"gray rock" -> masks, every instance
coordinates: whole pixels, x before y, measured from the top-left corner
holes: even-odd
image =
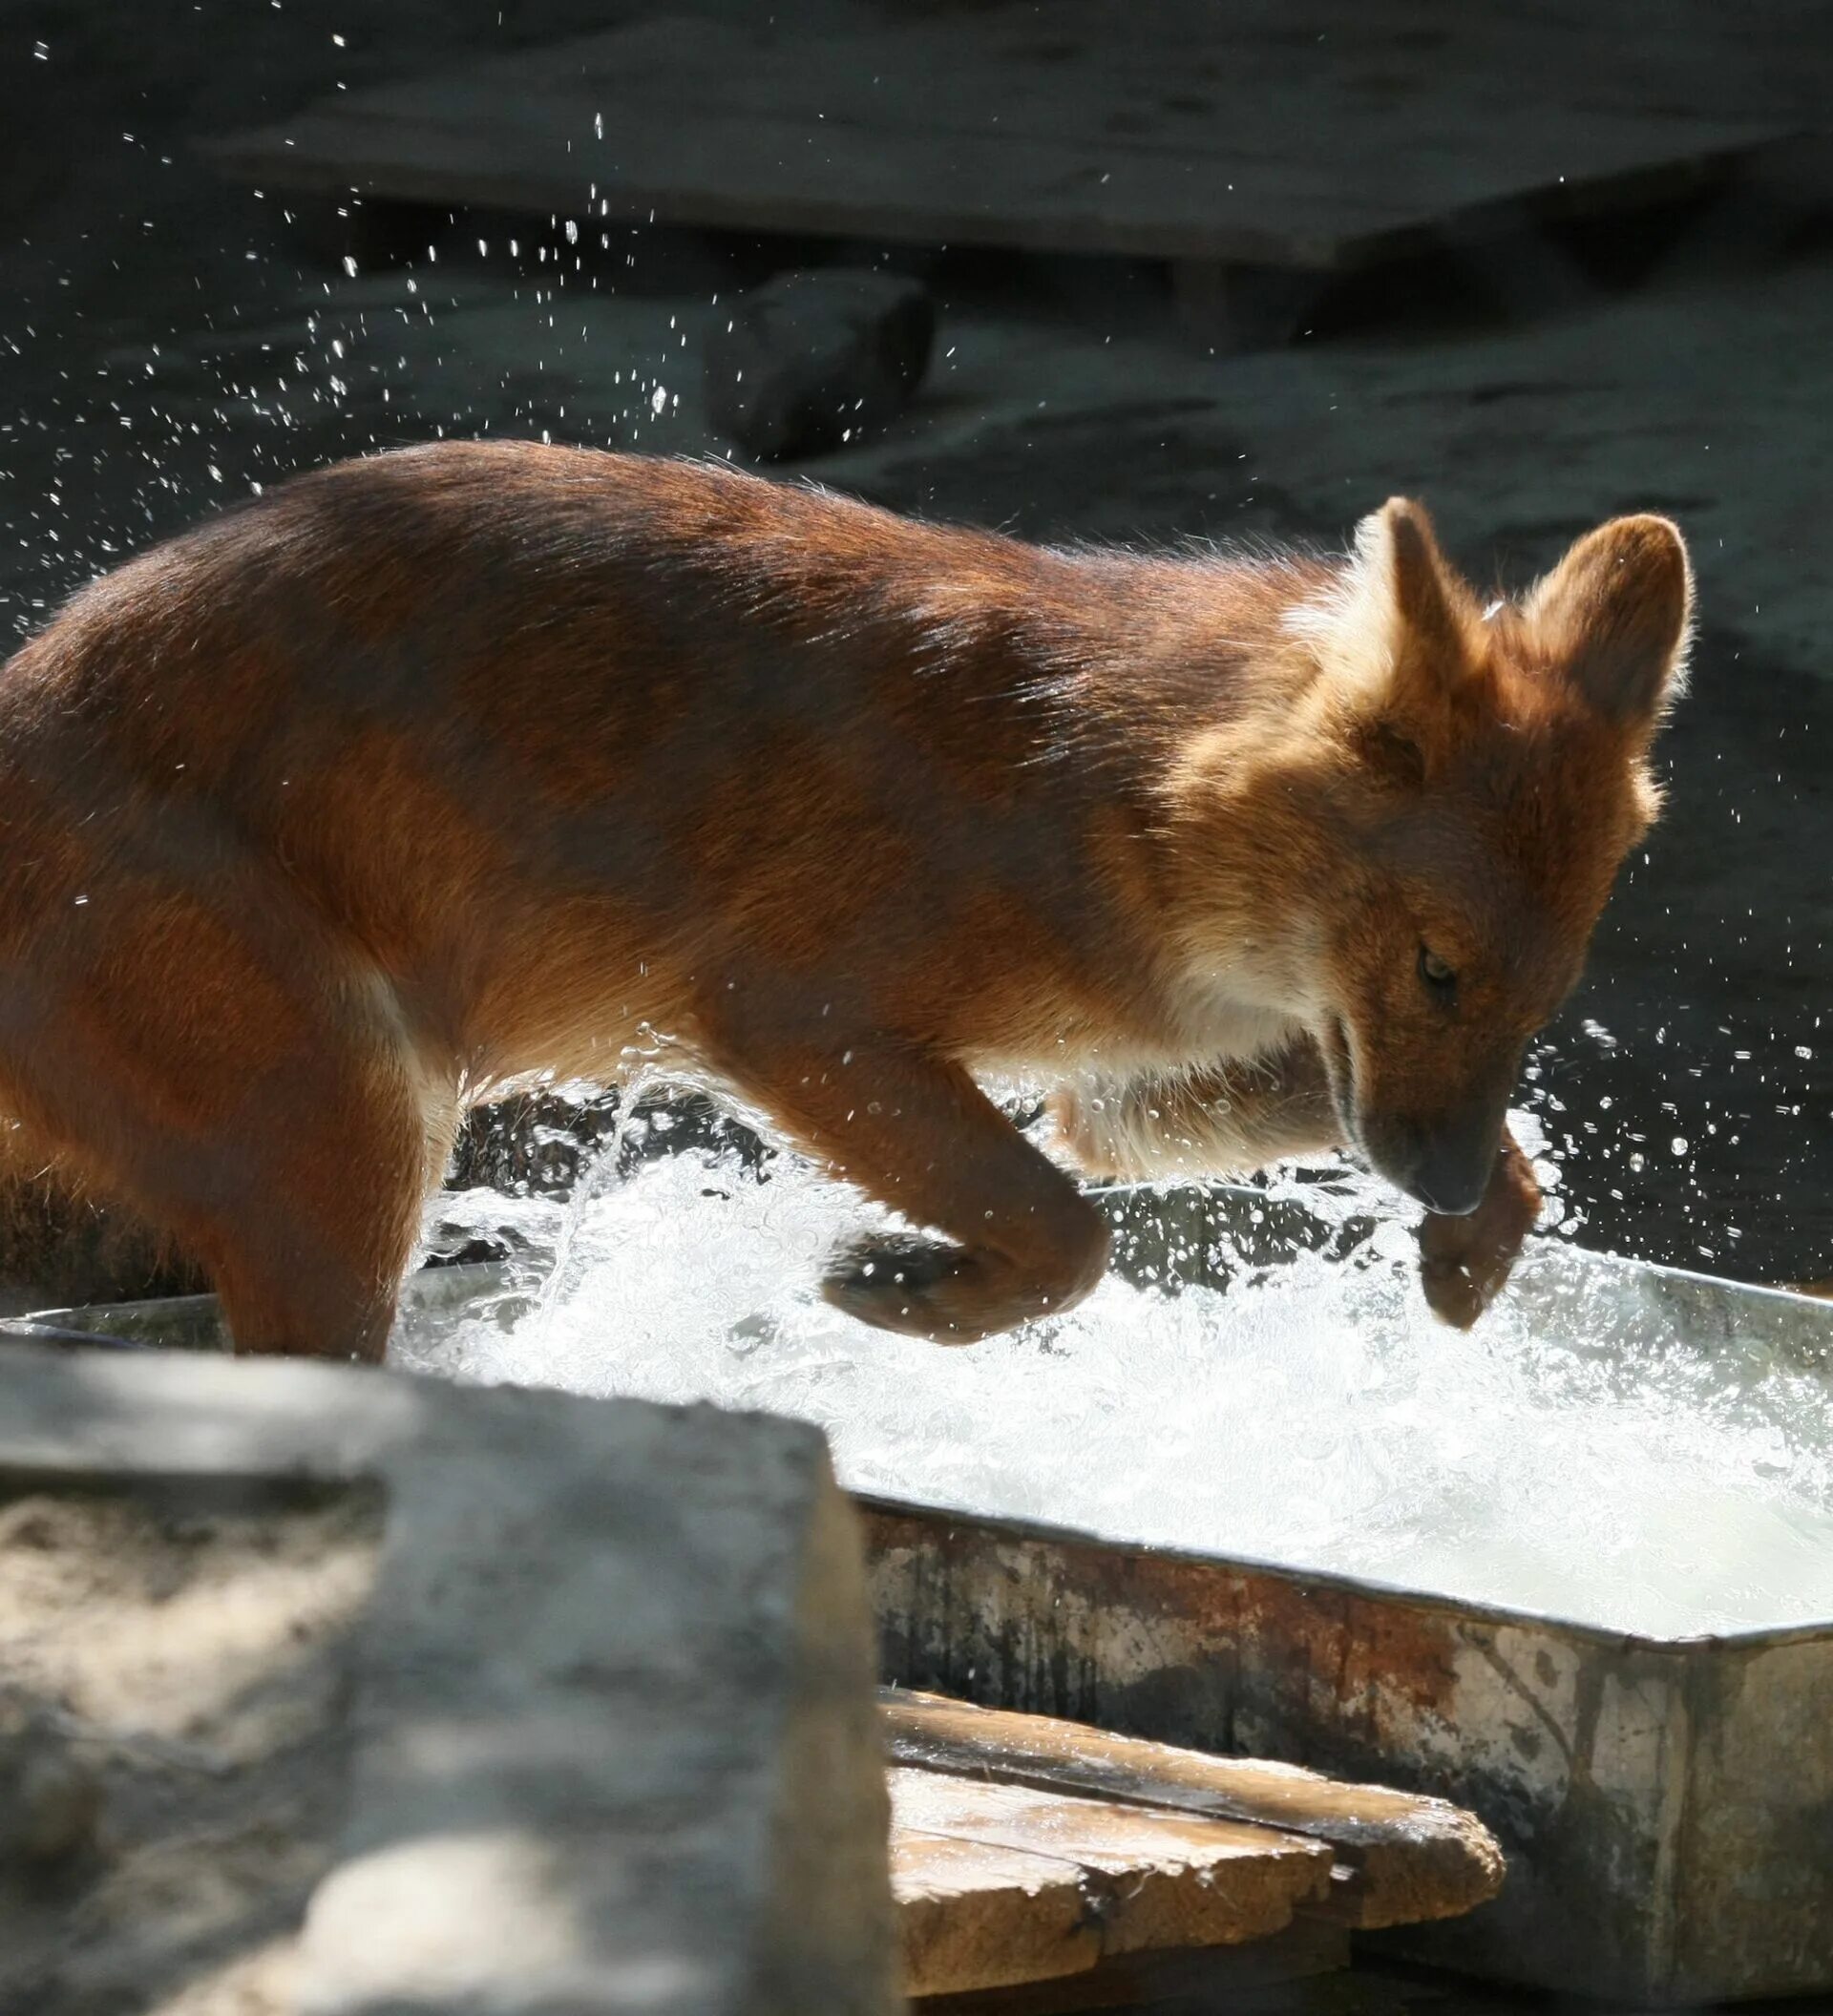
[[[716,312],[703,350],[705,401],[709,423],[758,460],[788,460],[831,451],[874,433],[903,408],[920,382],[929,359],[936,325],[935,302],[919,279],[855,267],[790,271],[737,298],[723,321]]]
[[[816,1429],[763,1417],[448,1384],[326,1365],[233,1361],[204,1354],[53,1354],[20,1344],[0,1356],[0,1463],[14,1489],[86,1484],[130,1495],[218,1483],[254,1497],[330,1484],[379,1487],[387,1507],[375,1582],[350,1645],[349,1778],[339,1844],[306,1914],[291,2006],[310,2016],[888,2016],[900,2007],[887,1853],[888,1804],[872,1691],[874,1672],[859,1534]],[[60,1755],[38,1750],[51,1765],[12,1852],[44,1857],[80,1845],[95,1810]]]

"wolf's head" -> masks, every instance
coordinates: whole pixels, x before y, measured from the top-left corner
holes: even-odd
[[[1293,845],[1293,886],[1303,939],[1305,1018],[1325,1056],[1338,1115],[1350,1140],[1378,1170],[1437,1212],[1468,1212],[1482,1200],[1527,1043],[1567,999],[1620,864],[1659,809],[1648,749],[1681,679],[1693,604],[1689,558],[1676,527],[1656,515],[1621,516],[1587,536],[1523,598],[1482,600],[1443,559],[1422,508],[1398,498],[1365,520],[1341,578],[1290,614],[1286,627],[1316,664],[1298,709],[1303,724],[1269,752],[1254,789],[1316,810]]]

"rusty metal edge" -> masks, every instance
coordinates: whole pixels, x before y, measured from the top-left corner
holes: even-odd
[[[1616,1630],[1552,1613],[1483,1602],[1321,1568],[1310,1568],[1250,1555],[1175,1547],[1116,1538],[1091,1529],[997,1516],[965,1507],[902,1501],[873,1493],[848,1493],[854,1503],[867,1513],[972,1526],[1022,1543],[1094,1546],[1111,1553],[1266,1576],[1304,1590],[1326,1589],[1361,1599],[1402,1604],[1457,1618],[1505,1626],[1526,1624],[1551,1628],[1598,1647],[1629,1652],[1681,1653],[1720,1646],[1755,1649],[1833,1636],[1833,1619],[1786,1626],[1754,1627],[1738,1631],[1661,1638]]]

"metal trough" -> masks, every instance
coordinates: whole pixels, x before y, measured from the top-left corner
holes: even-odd
[[[1070,1534],[871,1502],[866,1507],[885,1676],[901,1683],[1207,1749],[1278,1759],[1449,1798],[1476,1812],[1501,1839],[1510,1869],[1502,1897],[1463,1921],[1380,1936],[1392,1950],[1478,1975],[1656,2006],[1780,1995],[1833,1986],[1833,1625],[1663,1642],[1249,1562],[1135,1549]]]
[[[1255,1754],[1443,1796],[1477,1812],[1502,1840],[1511,1867],[1502,1897],[1464,1920],[1380,1936],[1387,1949],[1484,1976],[1658,2006],[1833,1989],[1833,1613],[1824,1624],[1665,1640],[1266,1563],[1126,1544],[1113,1539],[880,1499],[863,1501],[886,1679],[1002,1707],[1040,1711],[1195,1748]],[[1528,1261],[1517,1291],[1557,1322],[1608,1270],[1617,1318],[1735,1347],[1741,1361],[1823,1369],[1833,1363],[1833,1309],[1797,1297],[1547,1247]],[[1215,1280],[1348,1235],[1252,1191],[1113,1196],[1127,1266],[1157,1280],[1170,1261],[1186,1279]],[[58,1312],[27,1321],[140,1341],[216,1342],[209,1298]],[[472,1296],[502,1297],[502,1270],[473,1266],[418,1276],[403,1321],[436,1328]]]

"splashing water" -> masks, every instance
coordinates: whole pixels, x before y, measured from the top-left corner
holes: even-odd
[[[870,1212],[850,1193],[783,1156],[761,1176],[733,1158],[695,1150],[646,1163],[622,1183],[580,1186],[572,1206],[474,1191],[441,1200],[444,1221],[512,1237],[528,1250],[524,1283],[395,1346],[395,1361],[447,1376],[760,1410],[811,1419],[829,1434],[843,1482],[868,1495],[1082,1529],[1117,1540],[1278,1562],[1661,1637],[1833,1619],[1833,1355],[1810,1311],[1770,1295],[1676,1279],[1544,1241],[1499,1307],[1469,1335],[1435,1324],[1414,1281],[1411,1236],[1392,1218],[1362,1236],[1345,1259],[1305,1251],[1231,1282],[1170,1292],[1111,1277],[1077,1311],[961,1350],[874,1333],[830,1310],[812,1292],[825,1255]],[[1726,1321],[1726,1296],[1745,1298],[1758,1314]]]

